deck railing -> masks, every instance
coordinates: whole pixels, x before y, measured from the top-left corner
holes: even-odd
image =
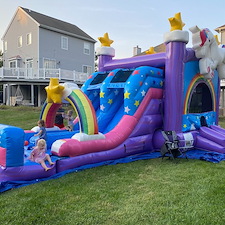
[[[220,86],[223,87],[225,86],[225,79],[221,79]]]
[[[7,68],[1,67],[0,70],[0,79],[24,79],[37,80],[41,79],[44,80],[48,80],[51,78],[59,78],[59,80],[69,81],[78,82],[82,83],[86,81],[89,75],[90,74],[80,72],[67,70],[61,69],[47,69],[43,68],[39,69],[35,69],[29,68],[31,69],[23,68]]]

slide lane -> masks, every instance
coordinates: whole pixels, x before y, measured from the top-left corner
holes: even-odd
[[[123,116],[124,114],[124,107],[123,100],[120,105],[121,105],[117,112],[112,118],[110,122],[107,127],[106,126],[103,132],[104,134],[110,132],[119,122]]]
[[[123,89],[121,89],[119,90],[117,95],[116,96],[113,94],[111,93],[114,93],[114,89],[109,90],[111,91],[106,90],[108,91],[104,94],[107,94],[107,92],[112,92],[110,93],[109,94],[109,100],[110,98],[112,102],[113,100],[113,104],[110,105],[108,102],[104,101],[104,104],[102,101],[101,104],[102,109],[100,109],[100,111],[97,117],[98,122],[99,130],[101,133],[106,133],[106,129],[109,124],[111,124],[114,117],[118,112],[120,108],[120,107],[124,105],[124,94]],[[123,113],[124,111],[124,106],[123,108]]]
[[[108,76],[109,72],[101,73],[103,72],[98,72],[91,75],[82,87],[82,91],[86,94],[91,101],[96,113],[99,128],[99,132],[104,133],[106,133],[106,128],[110,125],[109,127],[113,127],[112,125],[112,121],[117,112],[120,108],[121,105],[123,105],[123,88],[117,88],[113,89],[108,87],[109,84],[115,75],[116,77],[118,73],[129,71],[130,71],[131,74],[133,70],[117,69],[114,70],[110,73],[114,75],[112,75]],[[104,99],[106,96],[113,101],[113,104],[109,104],[108,102],[104,102]],[[73,122],[78,123],[78,119]],[[78,124],[75,124],[76,128],[78,128]],[[117,93],[117,95],[114,94],[115,90]],[[100,93],[103,93],[100,97]],[[100,107],[101,104],[101,109]]]
[[[210,151],[222,153],[225,153],[225,129],[215,125],[210,126],[212,127],[201,127],[199,130],[199,135],[197,135],[196,140],[196,144],[195,146],[196,148]]]
[[[152,100],[157,99],[161,99],[163,93],[162,89],[154,88],[150,88],[138,109],[133,116],[128,115],[124,115],[118,124],[109,133],[105,134],[105,139],[85,141],[83,142],[73,139],[59,140],[52,144],[52,153],[59,156],[68,156],[72,157],[85,154],[113,149],[124,143],[132,133],[135,128],[148,105]]]

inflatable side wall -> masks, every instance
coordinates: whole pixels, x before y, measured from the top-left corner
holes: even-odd
[[[25,131],[20,128],[6,125],[0,125],[0,165],[3,167],[12,167],[23,166],[24,164],[24,132]]]

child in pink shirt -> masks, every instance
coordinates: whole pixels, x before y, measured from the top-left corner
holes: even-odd
[[[52,162],[50,157],[49,154],[46,153],[46,141],[43,139],[39,139],[37,143],[37,145],[32,151],[29,158],[32,161],[38,163],[40,163],[45,170],[46,171],[47,171],[52,168],[47,167],[45,163],[46,159],[48,161],[50,165],[54,165],[54,163]]]

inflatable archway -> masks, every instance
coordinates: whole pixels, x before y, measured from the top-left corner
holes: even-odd
[[[215,93],[214,86],[211,80],[207,79],[209,80],[204,79],[204,76],[200,74],[196,74],[191,81],[188,87],[186,95],[184,101],[184,105],[183,114],[188,114],[190,110],[191,101],[193,98],[193,94],[195,90],[196,92],[196,87],[200,86],[198,85],[204,85],[206,88],[207,86],[208,93],[207,93],[210,97],[211,101],[212,109],[207,111],[216,111],[216,98]],[[196,113],[200,113],[198,112],[193,112]]]
[[[58,78],[51,78],[49,85],[46,87],[47,97],[46,101],[43,106],[41,112],[40,119],[44,120],[48,129],[54,126],[54,121],[57,111],[61,105],[63,99],[69,102],[77,114],[78,115],[78,119],[80,123],[80,132],[90,135],[94,134],[98,134],[98,128],[96,116],[95,111],[90,101],[86,95],[78,88],[73,90],[74,86],[68,83],[62,84],[64,85],[59,84]]]

